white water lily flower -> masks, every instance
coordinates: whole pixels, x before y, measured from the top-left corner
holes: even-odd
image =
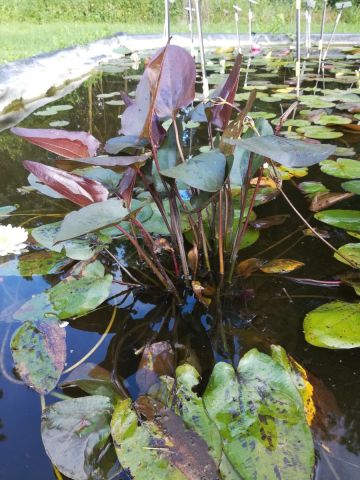
[[[27,246],[24,242],[28,239],[28,232],[24,228],[20,227],[14,227],[9,224],[7,225],[0,225],[0,256],[4,256],[10,254],[19,254]]]

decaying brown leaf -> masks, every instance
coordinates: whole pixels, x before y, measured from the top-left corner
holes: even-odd
[[[247,278],[254,272],[258,270],[264,263],[264,261],[256,258],[249,258],[239,263],[236,268],[236,273],[242,277]]]
[[[283,273],[287,273],[294,270],[304,266],[304,263],[302,262],[290,259],[276,259],[266,263],[266,264],[260,267],[260,270],[265,273],[271,273],[269,274],[277,273],[281,274]]]
[[[317,193],[313,198],[310,205],[309,209],[314,212],[317,212],[327,208],[337,203],[337,202],[345,200],[354,196],[354,193],[350,193],[338,192],[340,193],[332,192],[326,193]]]

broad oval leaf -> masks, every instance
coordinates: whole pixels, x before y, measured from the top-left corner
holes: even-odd
[[[219,429],[223,442],[223,451],[238,475],[245,480],[272,478],[286,480],[310,480],[313,474],[314,458],[314,449],[311,433],[306,421],[303,400],[289,372],[273,358],[252,349],[240,361],[236,372],[231,365],[221,362],[215,365],[203,397],[206,410]]]
[[[9,215],[10,214],[18,208],[15,206],[2,206],[4,207],[0,207],[0,221],[3,219],[8,217]]]
[[[26,160],[23,163],[26,169],[36,176],[38,178],[45,184],[69,200],[81,206],[85,206],[97,202],[101,202],[107,199],[109,191],[99,182],[76,175],[68,173],[62,170],[36,162]]]
[[[31,321],[24,322],[15,332],[11,340],[11,346],[12,354],[16,369],[19,375],[24,382],[40,394],[46,394],[55,388],[62,373],[65,364],[66,356],[66,329],[60,327],[58,321],[49,319],[35,322]]]
[[[346,179],[351,179],[360,178],[360,161],[346,158],[338,158],[336,161],[332,160],[326,160],[321,163],[320,167],[323,172],[336,177]]]
[[[360,347],[360,303],[350,303],[337,300],[332,302],[322,305],[307,314],[304,320],[304,329],[306,341],[314,346],[333,349],[347,349]]]
[[[110,199],[103,202],[94,203],[83,208],[77,211],[74,211],[65,216],[54,242],[60,242],[81,236],[119,222],[129,215],[129,211],[124,207],[123,202],[117,199]]]
[[[95,156],[97,150],[100,144],[98,140],[90,134],[85,132],[69,132],[64,130],[48,129],[33,129],[14,127],[11,132],[21,137],[34,144],[63,157],[71,159],[78,158]]]
[[[344,210],[336,209],[334,210],[326,210],[319,212],[314,215],[316,219],[321,221],[332,226],[355,232],[360,232],[360,210]]]
[[[210,151],[193,157],[186,162],[171,168],[162,171],[161,175],[179,180],[192,187],[197,188],[203,191],[212,192],[216,192],[222,187],[225,177],[226,157],[218,151]]]
[[[252,137],[247,139],[241,140],[226,139],[225,142],[234,145],[239,145],[245,149],[273,160],[287,167],[307,167],[321,162],[334,153],[336,149],[334,145],[308,143],[304,141],[288,139],[273,135],[266,135],[268,136]]]
[[[352,264],[351,266],[355,266],[360,269],[360,243],[348,243],[348,244],[341,246],[337,251],[348,259],[351,260]],[[334,257],[338,260],[345,264],[350,265],[350,263],[345,260],[342,256],[336,253],[334,253]]]
[[[134,135],[125,135],[121,136],[115,137],[108,139],[104,147],[106,152],[112,155],[116,155],[123,150],[128,149],[139,149],[143,148],[147,145],[147,141],[138,137]]]
[[[104,457],[107,449],[112,448],[108,442],[110,435],[110,421],[113,408],[108,397],[97,395],[60,401],[47,407],[42,415],[41,424],[41,434],[45,449],[52,463],[58,468],[61,473],[74,480],[88,480],[92,478],[100,480],[111,478]]]
[[[353,181],[343,182],[341,185],[341,186],[345,191],[350,192],[355,194],[360,195],[360,180],[351,180]]]

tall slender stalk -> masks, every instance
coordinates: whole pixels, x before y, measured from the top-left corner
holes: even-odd
[[[202,75],[203,89],[203,93],[204,99],[209,97],[209,86],[206,71],[206,67],[204,47],[203,38],[202,26],[201,13],[200,9],[199,0],[194,0],[197,20],[197,25],[199,41],[200,53],[201,63]]]
[[[219,266],[219,272],[222,277],[224,274],[224,262],[223,241],[223,192],[222,188],[219,192],[219,209],[218,236],[218,244]]]

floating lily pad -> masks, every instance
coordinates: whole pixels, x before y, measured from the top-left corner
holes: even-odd
[[[49,123],[49,126],[57,128],[61,127],[65,127],[69,125],[70,122],[65,120],[61,120],[57,121],[53,121]]]
[[[360,180],[352,180],[354,181],[350,181],[342,183],[341,185],[344,190],[348,192],[354,193],[360,195]]]
[[[319,119],[314,122],[320,125],[342,125],[351,123],[351,119],[349,118],[337,115],[322,115]]]
[[[0,207],[0,221],[8,217],[9,215],[10,214],[18,208],[15,206],[2,206],[4,207]]]
[[[333,131],[335,130],[322,126],[308,126],[306,127],[301,127],[296,130],[298,132],[304,134],[304,136],[308,138],[321,139],[327,140],[328,139],[332,139],[339,138],[343,136],[342,132]]]
[[[38,116],[50,116],[55,115],[59,112],[73,109],[73,105],[56,105],[48,107],[44,110],[42,110],[34,112],[33,115]]]
[[[360,243],[350,243],[342,246],[338,249],[339,253],[343,255],[351,261],[352,263],[346,261],[343,257],[336,253],[334,255],[335,258],[343,263],[353,266],[357,266],[355,267],[360,269]]]
[[[334,155],[338,156],[339,157],[350,157],[355,156],[356,152],[355,152],[354,148],[350,147],[337,147],[334,153]]]
[[[332,160],[326,160],[320,163],[320,167],[323,172],[336,177],[346,179],[353,179],[360,178],[360,161],[346,158],[338,158],[336,161]]]
[[[300,96],[300,99],[301,103],[311,108],[319,109],[322,108],[330,108],[335,106],[335,103],[324,100],[320,97],[318,96],[306,95],[302,95],[304,96]]]
[[[323,305],[305,315],[304,326],[305,338],[307,342],[315,346],[333,349],[347,349],[360,347],[360,303],[350,303],[337,300]]]
[[[325,193],[329,192],[329,189],[322,184],[321,182],[316,182],[310,181],[308,182],[303,182],[299,184],[298,185],[298,186],[302,192],[309,196],[312,196],[318,193]]]
[[[271,112],[255,111],[249,113],[249,116],[253,118],[254,119],[258,118],[271,119],[277,116],[276,115],[276,114]]]
[[[11,346],[12,354],[17,372],[24,382],[39,393],[44,394],[49,392],[55,388],[63,370],[66,358],[66,335],[65,328],[61,328],[57,320],[45,319],[36,322],[32,321],[25,321],[15,332],[11,341]]]
[[[347,230],[356,232],[360,232],[360,210],[344,210],[337,209],[333,210],[326,210],[319,212],[314,215],[316,219],[333,226],[339,228]]]
[[[286,120],[283,125],[286,127],[291,127],[289,126],[296,127],[301,127],[308,126],[312,123],[307,120],[299,119],[288,119],[290,120]]]

